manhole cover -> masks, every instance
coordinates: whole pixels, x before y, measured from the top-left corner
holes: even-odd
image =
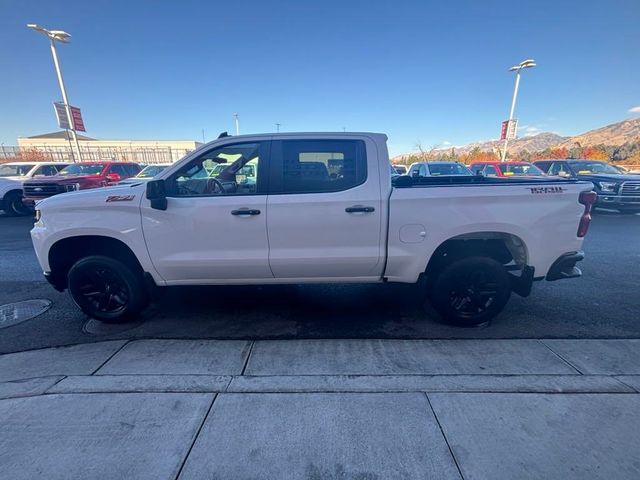
[[[51,301],[44,299],[36,299],[2,305],[0,307],[0,328],[4,328],[15,325],[35,317],[47,311],[51,305]]]

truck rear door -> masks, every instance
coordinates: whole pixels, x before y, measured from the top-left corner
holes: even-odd
[[[335,138],[280,137],[274,141],[271,148],[267,227],[269,243],[269,265],[276,278],[320,279],[343,278],[351,280],[368,279],[381,276],[384,262],[382,216],[386,209],[382,205],[376,145],[371,139],[346,136]]]

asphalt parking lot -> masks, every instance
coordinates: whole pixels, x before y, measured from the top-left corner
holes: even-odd
[[[29,238],[32,219],[0,216],[0,305],[30,299],[48,299],[52,301],[51,309],[38,317],[0,330],[0,353],[113,339],[152,338],[250,339],[367,338],[429,339],[482,338],[640,338],[640,216],[600,212],[595,217],[585,243],[586,259],[582,264],[583,277],[575,280],[536,284],[532,295],[525,299],[514,295],[504,312],[489,325],[478,328],[458,328],[441,324],[420,309],[420,288],[413,285],[360,285],[237,287],[185,287],[165,289],[160,300],[147,310],[139,322],[118,326],[107,326],[88,319],[77,310],[66,293],[57,293],[42,278]]]

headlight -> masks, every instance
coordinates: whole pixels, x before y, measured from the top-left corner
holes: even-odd
[[[39,222],[41,218],[41,212],[38,208],[37,210],[36,208],[34,218],[35,223]]]
[[[596,182],[597,184],[603,192],[616,193],[618,188],[618,183],[614,182]]]
[[[66,186],[66,190],[67,192],[79,190],[80,189],[80,185],[79,183],[75,183],[73,184],[67,184]]]

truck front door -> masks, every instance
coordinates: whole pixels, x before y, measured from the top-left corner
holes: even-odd
[[[337,139],[306,139],[281,137],[273,142],[271,150],[267,225],[270,249],[269,263],[275,278],[364,280],[382,276],[384,255],[382,242],[387,233],[382,231],[382,206],[379,168],[375,142],[367,140],[343,138]]]
[[[141,207],[144,234],[151,260],[159,274],[169,283],[233,283],[234,279],[241,283],[247,279],[273,279],[268,260],[267,219],[267,202],[265,182],[267,174],[266,163],[269,146],[268,142],[229,143],[203,153],[166,178],[167,210],[151,209],[148,199],[143,199]]]

